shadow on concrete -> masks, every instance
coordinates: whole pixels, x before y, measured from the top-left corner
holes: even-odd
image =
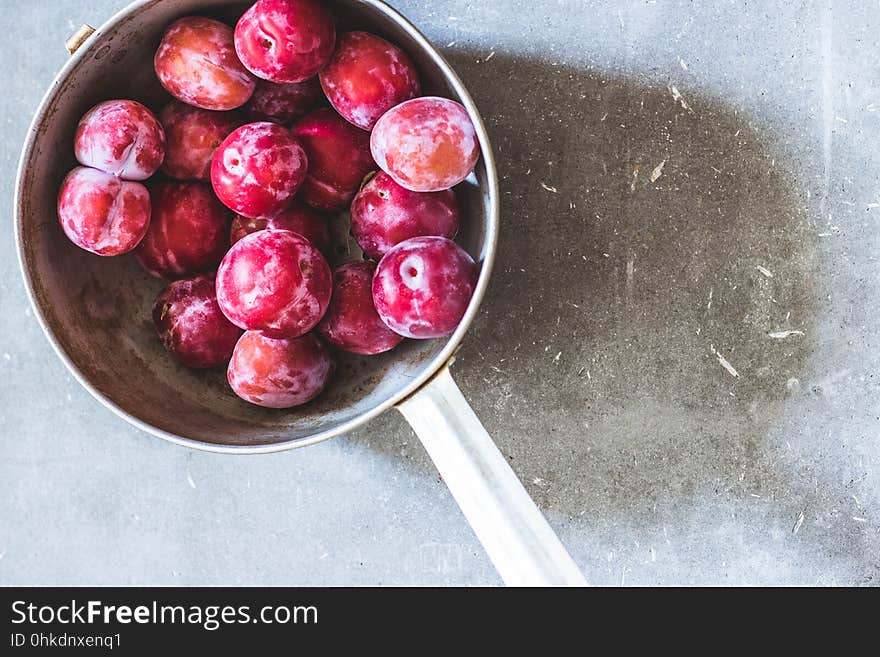
[[[501,55],[482,65],[466,54],[453,57],[488,121],[500,169],[503,204],[501,248],[484,316],[468,339],[456,372],[465,387],[484,392],[475,400],[487,421],[541,449],[549,449],[557,468],[597,460],[586,451],[553,454],[554,432],[545,419],[556,416],[575,445],[653,452],[641,466],[635,463],[614,487],[618,498],[629,495],[626,481],[633,477],[633,496],[643,499],[647,491],[637,480],[686,485],[687,473],[698,472],[693,459],[705,459],[703,475],[727,471],[739,474],[795,383],[809,355],[809,326],[816,294],[812,281],[815,267],[809,218],[796,183],[747,118],[709,97],[682,97],[677,89]],[[768,334],[792,330],[806,332],[775,340]]]
[[[476,53],[452,52],[449,59],[475,97],[491,134],[501,176],[502,222],[500,249],[489,293],[458,358],[454,374],[479,415],[542,508],[567,516],[573,526],[674,522],[713,496],[731,496],[741,501],[768,493],[801,501],[808,496],[777,464],[775,445],[765,445],[766,437],[778,426],[809,365],[818,290],[816,252],[804,188],[773,141],[754,120],[712,97],[603,73],[500,54],[485,62]],[[411,446],[387,446],[433,472],[414,439]]]

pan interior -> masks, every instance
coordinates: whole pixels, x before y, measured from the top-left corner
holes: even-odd
[[[404,388],[436,367],[448,340],[408,341],[389,354],[372,357],[339,354],[337,375],[331,387],[317,400],[301,408],[284,411],[262,409],[239,400],[227,386],[224,369],[196,372],[180,366],[165,352],[155,335],[149,309],[164,284],[144,273],[131,255],[101,259],[72,246],[63,234],[57,221],[55,202],[60,183],[67,172],[76,165],[71,144],[78,119],[94,104],[111,98],[132,98],[157,111],[170,99],[159,86],[152,69],[152,58],[165,27],[177,17],[195,14],[208,15],[233,24],[249,3],[210,0],[192,0],[185,2],[141,2],[111,28],[100,30],[85,52],[54,87],[40,120],[21,172],[18,226],[23,262],[36,304],[49,333],[80,379],[105,401],[135,422],[170,437],[227,447],[294,445],[316,435],[335,431],[394,400]],[[419,67],[424,93],[461,99],[439,65],[419,45],[416,38],[366,1],[344,0],[331,3],[341,31],[354,26],[384,35],[407,51]],[[485,164],[482,158],[474,175],[458,188],[463,227],[457,240],[483,268],[491,229],[491,193]]]

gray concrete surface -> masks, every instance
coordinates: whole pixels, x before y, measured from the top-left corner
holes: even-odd
[[[500,258],[489,299],[453,371],[469,399],[592,582],[602,584],[877,584],[880,579],[880,406],[877,307],[880,224],[880,88],[879,9],[875,2],[538,2],[394,1],[446,52],[473,91],[494,137],[505,200]],[[0,241],[0,379],[0,584],[497,584],[498,579],[410,429],[393,412],[353,435],[307,449],[273,456],[233,458],[186,451],[131,429],[78,387],[52,352],[29,309],[15,259],[11,221],[13,172],[27,124],[42,92],[64,60],[63,39],[82,21],[99,23],[126,0],[3,0],[4,61],[2,194],[8,209]]]

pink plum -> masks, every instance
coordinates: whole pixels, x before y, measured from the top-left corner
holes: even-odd
[[[325,389],[335,370],[335,362],[327,347],[311,333],[297,338],[282,339],[271,338],[259,332],[247,331],[238,341],[227,370],[227,378],[234,392],[245,401],[268,408],[282,409],[302,405],[315,398]]]
[[[223,313],[236,325],[248,330],[259,330],[273,337],[299,337],[314,328],[323,316],[329,304],[332,291],[331,271],[325,259],[313,244],[303,236],[286,230],[263,230],[246,236],[237,242],[224,257],[217,274],[217,298]]]
[[[78,167],[69,173],[62,184],[57,205],[59,221],[67,237],[79,247],[101,256],[116,256],[130,251],[135,248],[147,232],[150,223],[151,201],[147,189],[140,183],[121,180],[110,174],[87,167]]]
[[[462,182],[473,170],[478,159],[480,148],[474,126],[465,108],[457,102],[437,97],[424,97],[407,101],[395,107],[382,116],[376,124],[371,135],[371,150],[376,163],[400,185],[413,191],[430,192],[448,189]]]
[[[165,134],[163,128],[149,109],[137,102],[129,100],[112,100],[98,104],[87,112],[78,124],[74,140],[75,156],[81,164],[115,175],[126,180],[142,181],[153,175],[162,164],[165,154]]]
[[[221,111],[234,109],[245,104],[254,92],[256,80],[238,59],[235,51],[232,28],[225,24],[205,17],[192,16],[179,19],[171,24],[165,32],[154,58],[154,68],[160,83],[174,97],[190,105],[204,109]]]
[[[308,162],[305,151],[289,129],[270,122],[258,122],[242,126],[230,134],[217,149],[212,162],[211,179],[216,194],[223,203],[237,213],[247,217],[258,218],[279,213],[289,206],[307,174]]]
[[[477,268],[471,257],[453,241],[442,237],[418,237],[402,242],[390,250],[381,260],[373,280],[373,298],[377,312],[387,326],[397,333],[406,337],[419,339],[443,337],[453,333],[462,319],[472,296],[477,280]]]

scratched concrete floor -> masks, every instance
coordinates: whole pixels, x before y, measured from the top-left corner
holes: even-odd
[[[591,580],[600,584],[877,584],[880,578],[880,408],[877,297],[880,286],[880,151],[871,144],[880,130],[880,52],[876,45],[880,8],[863,3],[726,2],[550,1],[540,2],[394,1],[446,52],[474,93],[491,129],[503,178],[504,210],[500,257],[488,300],[453,372],[482,419]],[[52,352],[29,309],[14,254],[10,212],[0,237],[0,301],[3,342],[0,366],[0,584],[497,584],[498,579],[408,426],[393,412],[350,436],[298,452],[242,459],[185,451],[131,429],[78,387]],[[3,195],[11,209],[13,170],[29,119],[43,90],[64,60],[63,39],[82,21],[100,23],[126,0],[33,0],[2,16],[18,34],[0,46],[7,69],[1,98]]]

